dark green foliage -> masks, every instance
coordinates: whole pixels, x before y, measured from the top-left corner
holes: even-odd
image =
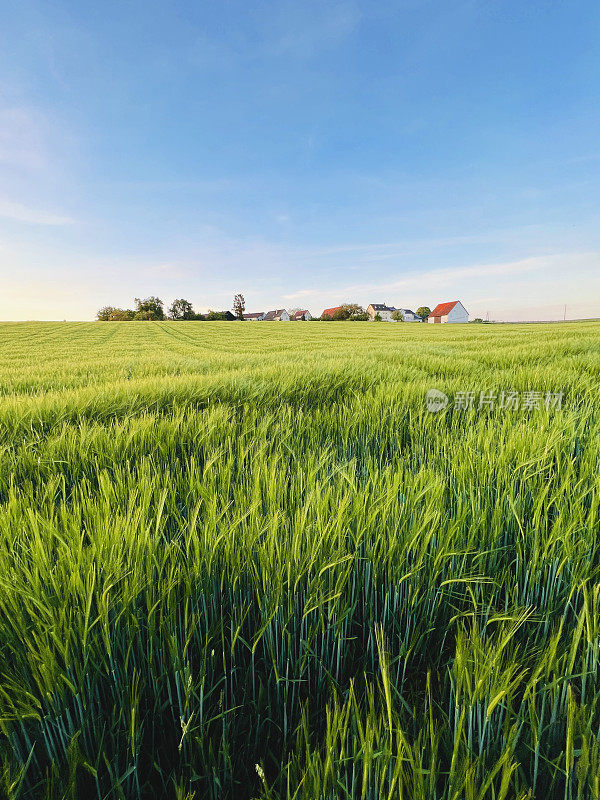
[[[101,309],[97,312],[97,319],[100,321],[129,321],[136,318],[136,314],[133,310],[116,308],[111,306],[108,306]]]
[[[169,309],[169,317],[174,320],[194,320],[196,317],[192,304],[188,301],[184,299],[175,299]]]
[[[235,316],[229,311],[218,311],[210,310],[205,316],[204,314],[204,319],[208,321],[231,321],[235,320]]]
[[[136,312],[135,319],[152,320],[160,320],[164,319],[163,301],[157,297],[152,296],[142,300],[139,298],[135,298],[135,308]]]

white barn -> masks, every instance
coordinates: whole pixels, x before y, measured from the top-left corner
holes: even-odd
[[[468,323],[468,313],[460,301],[452,301],[438,304],[429,315],[427,319],[428,323]]]

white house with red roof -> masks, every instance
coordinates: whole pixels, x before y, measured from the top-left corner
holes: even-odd
[[[427,319],[429,323],[468,323],[468,313],[460,301],[452,301],[439,304],[432,310]]]

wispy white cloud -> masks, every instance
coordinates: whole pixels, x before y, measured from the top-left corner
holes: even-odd
[[[29,224],[55,226],[69,225],[75,222],[73,218],[66,216],[31,208],[22,204],[0,198],[0,218],[8,219]]]
[[[466,279],[475,281],[494,276],[512,276],[545,268],[557,261],[566,258],[562,253],[552,256],[540,256],[508,262],[452,267],[443,269],[427,270],[415,272],[403,277],[384,282],[353,284],[346,287],[346,291],[353,292],[378,291],[394,291],[405,290],[427,286],[432,284],[440,288],[450,286]]]

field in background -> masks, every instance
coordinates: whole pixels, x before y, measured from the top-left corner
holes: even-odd
[[[0,797],[19,798],[173,798],[323,800],[334,798],[469,800],[600,797],[600,540],[600,323],[509,326],[340,323],[164,323],[41,323],[0,325]],[[460,391],[564,392],[562,408],[509,410],[489,407],[428,413],[424,395],[433,387],[455,399]]]

